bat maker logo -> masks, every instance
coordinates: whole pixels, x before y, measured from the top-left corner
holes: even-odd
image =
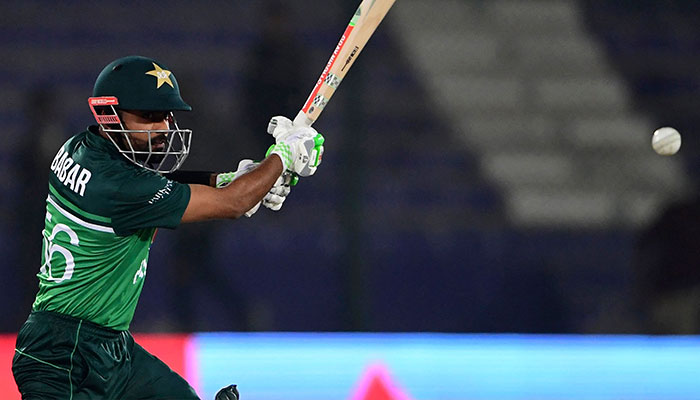
[[[358,45],[357,47],[356,45],[353,50],[349,56],[348,57],[345,63],[341,69],[342,72],[353,60],[359,49]]]

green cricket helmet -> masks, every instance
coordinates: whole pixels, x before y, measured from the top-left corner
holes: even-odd
[[[132,162],[146,169],[162,173],[172,172],[178,169],[189,154],[192,130],[180,129],[176,122],[172,111],[188,111],[192,109],[181,97],[178,83],[173,73],[163,64],[152,59],[140,56],[128,56],[114,61],[107,65],[98,76],[93,89],[93,97],[89,97],[89,104],[98,124],[122,155]],[[126,128],[119,115],[119,110],[150,112],[165,112],[168,129],[150,130],[134,130]],[[132,133],[147,133],[148,146],[136,146],[131,137]]]

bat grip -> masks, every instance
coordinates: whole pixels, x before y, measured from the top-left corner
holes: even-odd
[[[310,127],[314,121],[307,117],[307,114],[301,110],[300,110],[293,120],[293,126],[303,126]],[[289,179],[289,185],[294,186],[298,183],[299,179],[299,175],[295,173],[291,173],[291,176],[287,179]]]
[[[307,114],[300,110],[296,116],[293,121],[293,125],[298,126],[303,126],[310,127],[313,123],[314,121],[309,118],[308,118]]]

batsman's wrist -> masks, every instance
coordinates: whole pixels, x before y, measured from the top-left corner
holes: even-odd
[[[292,165],[293,156],[292,155],[291,148],[288,144],[284,143],[277,143],[279,144],[274,144],[269,147],[266,153],[266,158],[272,154],[277,154],[280,158],[282,162],[283,166],[283,171],[291,169]]]

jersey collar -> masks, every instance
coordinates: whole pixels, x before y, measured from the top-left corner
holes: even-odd
[[[97,149],[108,152],[113,154],[120,155],[118,151],[110,141],[102,136],[99,132],[99,127],[96,125],[90,125],[87,129],[86,142],[89,147]]]

